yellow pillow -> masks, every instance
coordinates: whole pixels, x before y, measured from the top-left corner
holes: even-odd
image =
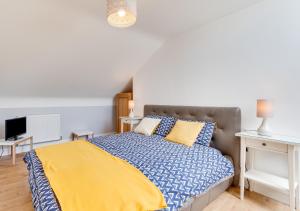
[[[176,123],[171,131],[167,136],[166,139],[173,142],[183,144],[188,146],[192,146],[196,140],[197,137],[203,127],[204,127],[205,123],[188,121],[178,120],[177,119]]]

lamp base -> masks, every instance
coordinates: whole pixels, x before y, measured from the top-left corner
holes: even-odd
[[[131,108],[129,115],[130,118],[134,118],[134,113],[132,109]]]
[[[257,130],[258,135],[267,136],[272,136],[272,134],[267,123],[267,119],[265,118],[264,118],[260,126]]]

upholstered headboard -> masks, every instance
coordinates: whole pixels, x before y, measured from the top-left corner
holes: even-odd
[[[211,146],[221,151],[223,155],[227,155],[231,157],[233,161],[235,169],[234,184],[238,185],[239,180],[240,164],[240,139],[234,135],[241,130],[241,112],[239,108],[235,107],[205,107],[183,106],[154,105],[144,105],[144,115],[150,115],[154,114],[166,116],[172,116],[178,118],[189,120],[208,121],[216,122],[216,126],[214,134],[212,139]]]

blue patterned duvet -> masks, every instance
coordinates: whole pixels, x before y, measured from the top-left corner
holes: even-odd
[[[131,132],[118,135],[113,135],[95,138],[89,141],[113,155],[125,160],[137,168],[155,184],[160,189],[164,196],[169,207],[164,210],[178,210],[190,198],[206,192],[210,188],[223,180],[232,176],[234,171],[233,166],[230,161],[223,156],[218,150],[198,144],[194,144],[191,148],[178,144],[166,141],[159,135],[146,136]],[[59,205],[45,175],[41,164],[34,151],[26,153],[24,160],[27,164],[29,172],[29,181],[32,193],[32,196],[35,209],[39,211],[49,210],[54,211],[60,210]]]

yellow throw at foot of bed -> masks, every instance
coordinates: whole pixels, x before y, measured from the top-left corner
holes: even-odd
[[[160,190],[144,175],[136,168],[125,161],[110,154],[96,146],[86,141],[76,141],[63,144],[49,146],[47,147],[36,149],[36,153],[40,160],[43,166],[45,174],[56,196],[63,211],[133,211],[158,210],[166,207],[166,203]]]

